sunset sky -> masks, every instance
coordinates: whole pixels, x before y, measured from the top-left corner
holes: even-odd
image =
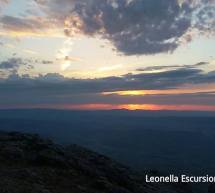
[[[0,0],[0,108],[47,108],[70,109],[126,109],[133,110],[137,109],[150,110],[200,110],[215,111],[215,0]]]

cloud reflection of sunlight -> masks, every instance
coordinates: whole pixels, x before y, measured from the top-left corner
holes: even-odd
[[[65,40],[62,47],[58,52],[56,56],[57,61],[58,60],[61,60],[61,70],[64,71],[70,67],[71,65],[71,61],[67,60],[66,61],[67,56],[68,58],[72,50],[73,43],[72,38],[67,38],[69,39]]]

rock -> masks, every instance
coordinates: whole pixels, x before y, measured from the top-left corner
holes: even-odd
[[[1,153],[1,154],[4,158],[14,160],[14,161],[18,160],[22,160],[24,157],[24,153],[22,149],[21,148],[14,145],[7,145],[9,146],[5,146],[0,149]]]

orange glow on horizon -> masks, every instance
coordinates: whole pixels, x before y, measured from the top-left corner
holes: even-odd
[[[167,105],[147,104],[57,104],[44,104],[42,105],[28,105],[4,106],[6,107],[2,106],[0,108],[2,109],[7,108],[5,109],[24,108],[32,108],[51,109],[71,110],[124,110],[132,110],[130,111],[139,110],[149,110],[153,111],[166,110],[185,111],[215,111],[215,105]]]
[[[168,110],[185,111],[215,111],[215,106],[203,105],[164,105],[146,104],[128,104],[124,105],[120,105],[121,109],[134,110],[155,110],[153,111],[160,110]]]

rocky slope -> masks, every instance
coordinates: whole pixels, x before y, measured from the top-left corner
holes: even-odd
[[[3,193],[192,193],[188,186],[182,185],[152,184],[148,184],[144,183],[144,178],[129,170],[130,169],[106,157],[93,152],[81,147],[74,145],[67,147],[63,147],[55,144],[51,141],[42,139],[37,135],[23,134],[14,132],[10,133],[0,132],[0,192]]]

